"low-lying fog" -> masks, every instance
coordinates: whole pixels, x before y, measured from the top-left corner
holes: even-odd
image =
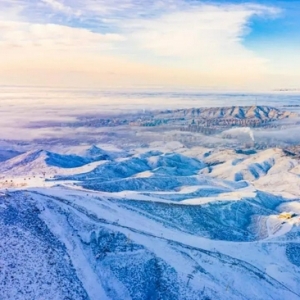
[[[172,126],[164,127],[147,128],[136,126],[119,126],[108,127],[95,125],[91,126],[90,121],[108,118],[121,114],[120,119],[125,119],[137,114],[145,114],[148,110],[161,109],[171,109],[198,107],[209,107],[238,105],[242,106],[259,105],[274,106],[284,110],[295,111],[300,111],[300,107],[297,106],[300,96],[296,94],[284,94],[278,93],[268,94],[214,93],[152,92],[128,92],[111,92],[84,90],[62,90],[42,88],[19,88],[2,88],[3,92],[0,97],[0,137],[2,147],[6,147],[3,140],[10,141],[25,142],[17,146],[27,149],[31,147],[59,144],[72,144],[85,143],[89,144],[114,142],[121,145],[139,143],[145,143],[153,141],[168,141],[177,140],[187,145],[207,143],[217,146],[233,145],[238,142],[240,138],[248,135],[249,141],[253,138],[260,141],[264,140],[275,143],[300,143],[299,127],[298,123],[300,119],[288,119],[274,122],[275,128],[262,128],[252,129],[251,134],[246,132],[232,131],[232,139],[227,139],[221,134],[206,136],[200,133],[192,133],[182,132]]]

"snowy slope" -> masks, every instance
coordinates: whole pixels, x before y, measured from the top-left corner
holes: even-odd
[[[71,173],[69,174],[79,173],[80,169],[84,170],[89,165],[96,162],[104,161],[108,158],[102,156],[96,158],[84,157],[72,154],[67,155],[59,154],[47,151],[41,150],[36,151],[30,151],[14,157],[14,158],[7,160],[0,164],[0,174],[8,176],[35,176],[33,175],[42,176],[50,176],[56,174],[60,174]]]
[[[234,106],[230,107],[218,107],[182,109],[175,110],[171,111],[169,110],[160,112],[160,113],[155,115],[156,118],[167,118],[165,117],[174,118],[206,118],[204,119],[219,118],[217,119],[223,118],[254,119],[264,120],[265,119],[281,119],[289,117],[294,117],[298,115],[296,113],[286,112],[281,111],[277,108],[266,106]]]
[[[207,158],[205,162],[212,164],[214,161],[214,165],[209,169],[203,170],[203,173],[208,173],[214,177],[235,181],[246,180],[253,183],[256,187],[262,188],[263,185],[267,189],[269,181],[269,189],[270,193],[274,189],[278,190],[279,186],[283,192],[294,191],[296,191],[288,187],[288,181],[291,185],[298,186],[299,182],[299,178],[297,171],[300,162],[288,156],[280,149],[269,149],[250,155],[239,155],[235,158],[227,155],[224,158],[224,153],[216,153]]]
[[[149,210],[145,203],[114,200],[84,192],[56,188],[52,190],[36,189],[26,193],[18,192],[12,193],[10,198],[1,198],[1,228],[7,228],[6,242],[8,237],[10,242],[2,243],[1,260],[5,267],[1,274],[6,279],[12,267],[19,281],[9,281],[9,286],[14,285],[17,289],[5,289],[5,281],[1,281],[0,290],[5,292],[5,299],[32,299],[36,294],[35,289],[51,282],[50,287],[44,289],[43,299],[58,299],[67,294],[74,299],[199,299],[206,298],[233,299],[299,299],[299,269],[291,258],[281,251],[289,245],[289,240],[280,241],[272,240],[248,243],[220,241],[215,234],[209,239],[195,233],[195,221],[190,221],[190,230],[187,226],[192,212],[181,209],[183,216],[179,219],[174,207],[167,206],[161,209]],[[212,229],[215,233],[228,235],[230,227],[235,230],[231,234],[241,234],[235,231],[240,227],[243,232],[244,225],[235,226],[228,224],[221,227],[202,218],[205,214],[212,215],[212,207],[206,212],[199,215],[204,232]],[[45,257],[44,262],[35,260],[30,265],[28,260],[18,259],[13,268],[11,263],[16,262],[14,256],[9,257],[11,242],[17,254],[21,250],[26,255]],[[39,279],[31,281],[29,276],[32,270],[39,271]],[[28,292],[25,296],[19,292],[25,285]],[[234,220],[231,216],[223,219],[220,223]],[[280,256],[280,260],[270,260],[270,256],[275,257]],[[245,289],[245,281],[253,288]],[[215,203],[216,211],[227,211],[219,208]],[[18,241],[12,238],[18,231]],[[239,252],[235,251],[238,244]],[[272,247],[275,242],[278,247]]]
[[[139,300],[150,299],[196,299],[300,299],[300,237],[299,233],[300,216],[299,193],[300,189],[299,162],[277,148],[259,152],[246,152],[223,149],[187,148],[178,143],[153,143],[150,148],[138,148],[129,155],[127,151],[103,150],[100,146],[80,147],[73,153],[67,152],[31,151],[0,163],[0,249],[0,293],[3,300],[62,299],[135,299]],[[27,179],[27,185],[11,185],[9,181],[18,182],[32,175],[40,178]],[[282,212],[292,212],[290,220],[279,217]]]

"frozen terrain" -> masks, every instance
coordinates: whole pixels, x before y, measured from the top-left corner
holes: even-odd
[[[196,299],[300,299],[300,160],[297,153],[297,145],[259,148],[254,143],[271,129],[237,127],[224,129],[225,134],[215,133],[211,136],[194,135],[191,143],[178,128],[147,128],[118,124],[113,127],[101,125],[101,130],[83,127],[70,128],[69,120],[55,136],[56,125],[44,125],[35,129],[28,123],[27,133],[33,135],[32,140],[21,137],[0,140],[0,300],[65,299],[117,300]],[[278,122],[297,117],[294,113],[289,114],[276,110],[256,113],[250,110],[243,118],[270,118]],[[190,109],[177,111],[178,115],[192,113]],[[228,141],[223,136],[229,133],[237,135]],[[229,109],[224,109],[224,116],[233,117]],[[280,123],[285,130],[290,130],[290,124]],[[216,118],[216,108],[211,110],[212,118]],[[72,124],[83,119],[80,115]],[[243,147],[244,140],[251,145]],[[249,132],[254,132],[254,142]],[[173,113],[173,118],[181,118]]]
[[[129,154],[125,151],[113,152],[97,158],[85,156],[59,154],[42,151],[25,153],[1,163],[1,182],[2,194],[0,198],[1,232],[1,278],[0,289],[4,299],[52,299],[278,299],[300,299],[299,218],[300,214],[299,193],[299,162],[285,155],[277,148],[253,154],[236,154],[228,150],[190,149],[184,147],[170,153],[167,145],[154,145],[155,150],[139,149]],[[294,215],[290,220],[281,220],[279,214],[292,211]],[[245,290],[244,282],[250,285]]]

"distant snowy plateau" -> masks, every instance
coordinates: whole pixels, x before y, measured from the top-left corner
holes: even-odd
[[[59,143],[33,149],[18,149],[17,143],[9,149],[7,140],[0,154],[0,300],[106,300],[142,300],[261,299],[292,300],[300,298],[300,158],[280,146],[263,149],[203,146],[165,139],[122,146],[120,142],[90,144],[66,145]],[[182,120],[182,116],[192,114],[191,119],[196,116],[192,111],[177,110],[176,118]],[[271,113],[281,119],[289,117],[286,113]],[[155,115],[162,119],[169,112],[163,111]],[[214,118],[220,117],[215,109],[211,112]],[[258,115],[253,109],[249,114],[257,119]],[[235,116],[224,110],[222,115]],[[146,132],[138,131],[137,138]],[[244,118],[246,113],[238,111]]]

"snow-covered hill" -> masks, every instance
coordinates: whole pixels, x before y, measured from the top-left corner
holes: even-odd
[[[82,169],[82,171],[86,169],[86,167],[92,163],[101,161],[105,161],[110,158],[108,155],[97,151],[94,147],[88,150],[86,156],[80,156],[73,154],[59,154],[43,150],[31,151],[23,153],[5,161],[0,164],[0,175],[17,176],[49,176],[56,174],[63,174],[67,173],[76,174]]]
[[[207,174],[213,177],[234,181],[240,181],[245,180],[252,183],[256,188],[285,196],[289,194],[295,197],[300,195],[299,185],[300,173],[300,161],[289,156],[281,149],[273,148],[249,155],[240,153],[235,157],[231,150],[217,151],[204,160],[209,164],[208,168],[202,170],[202,173]]]
[[[154,117],[161,118],[169,116],[173,118],[202,118],[206,119],[225,118],[249,119],[270,120],[281,119],[285,118],[296,117],[298,114],[290,112],[285,112],[273,107],[265,106],[234,106],[230,107],[219,107],[199,108],[183,109],[162,111]]]
[[[222,203],[195,207],[154,203],[141,201],[130,201],[109,198],[95,194],[59,188],[55,188],[51,190],[37,189],[25,192],[12,192],[9,197],[1,197],[0,223],[2,235],[1,272],[0,290],[6,299],[32,299],[39,296],[45,299],[60,299],[68,296],[74,299],[214,299],[299,299],[299,268],[296,255],[298,239],[294,237],[291,243],[289,237],[268,239],[264,221],[259,219],[247,229],[252,214],[267,214],[275,211],[269,207],[256,209],[259,198],[252,203],[240,206],[237,201],[234,208],[229,202],[225,208]],[[245,289],[245,282],[256,288]]]
[[[223,149],[188,148],[179,143],[153,143],[149,147],[127,150],[85,146],[53,152],[47,151],[29,151],[0,163],[0,290],[1,300],[64,299],[120,299],[124,300],[165,299],[191,300],[208,299],[300,299],[300,204],[300,162],[279,149],[270,149],[263,151],[243,151]],[[12,184],[21,181],[26,177],[26,184]]]

